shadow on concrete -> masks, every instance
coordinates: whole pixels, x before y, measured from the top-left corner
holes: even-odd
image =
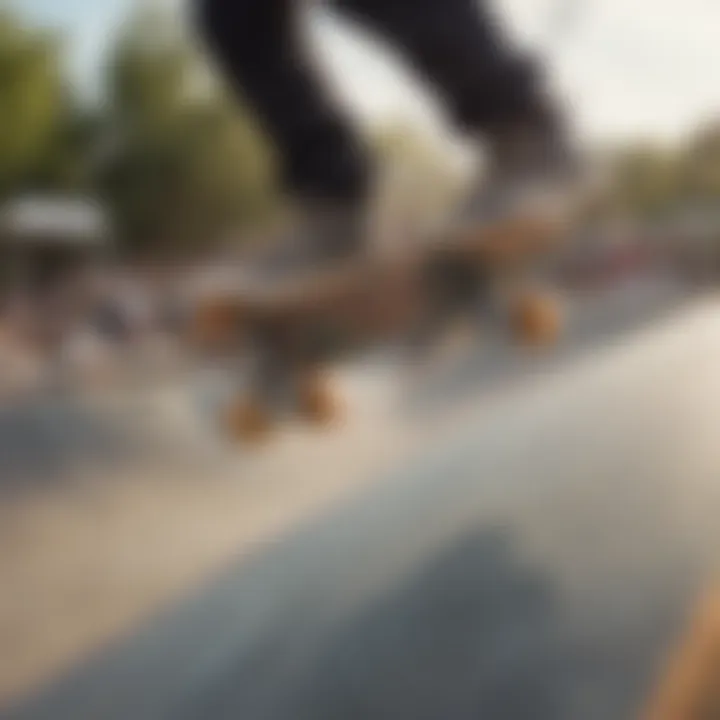
[[[70,397],[60,398],[41,397],[5,402],[0,406],[0,497],[40,489],[73,479],[79,470],[95,466],[108,468],[137,456],[143,445],[132,431],[132,424],[88,407]]]
[[[552,590],[545,579],[516,556],[503,530],[488,530],[471,534],[450,550],[430,560],[403,585],[347,617],[314,617],[305,602],[292,604],[264,632],[219,620],[232,586],[236,608],[225,607],[226,620],[237,619],[238,587],[252,594],[258,566],[257,560],[246,570],[221,580],[213,592],[217,599],[180,608],[165,627],[148,634],[142,633],[73,671],[72,675],[4,717],[20,720],[84,720],[133,716],[134,720],[236,720],[365,720],[369,718],[395,720],[468,720],[480,717],[538,720],[561,720],[567,698],[563,670],[563,637]],[[224,646],[224,660],[207,665],[208,649]],[[168,675],[177,660],[194,668]],[[195,646],[182,635],[189,632],[197,638]],[[294,588],[304,598],[309,588]]]
[[[478,717],[539,720],[573,717],[565,712],[568,702],[562,630],[550,585],[517,557],[503,532],[475,532],[429,564],[413,579],[313,646],[294,656],[280,636],[271,637],[200,692],[182,714],[183,720],[238,718],[272,720],[365,720],[369,718],[395,720],[470,720]]]
[[[9,720],[236,720],[476,720],[597,720],[632,717],[644,700],[659,660],[663,659],[688,603],[686,584],[673,590],[680,572],[672,564],[661,573],[670,585],[639,577],[620,583],[610,568],[602,572],[592,607],[569,596],[562,573],[548,560],[542,565],[529,561],[516,545],[513,523],[475,527],[431,553],[422,541],[426,526],[416,538],[405,523],[431,523],[426,508],[413,506],[412,518],[400,516],[389,492],[312,525],[229,570],[193,597],[148,622],[132,636],[105,648],[5,717]],[[398,532],[385,537],[390,524]]]

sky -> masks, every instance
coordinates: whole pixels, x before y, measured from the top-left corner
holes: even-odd
[[[720,0],[492,0],[517,41],[539,50],[547,57],[553,84],[572,110],[576,126],[589,137],[604,139],[644,136],[674,138],[713,114],[720,114],[720,41]],[[312,26],[321,55],[327,59],[327,70],[341,95],[362,117],[371,120],[388,118],[408,121],[434,129],[444,129],[443,120],[429,96],[411,78],[394,56],[362,33],[323,14]],[[102,54],[133,0],[8,0],[34,21],[62,29],[69,35],[70,67],[79,86],[88,92],[95,84]],[[558,42],[552,21],[559,14],[569,21]],[[180,6],[183,0],[160,0]]]

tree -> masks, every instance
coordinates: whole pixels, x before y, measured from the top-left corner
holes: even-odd
[[[614,157],[612,172],[611,203],[615,209],[632,216],[645,218],[659,215],[668,210],[677,202],[682,187],[678,154],[667,149],[650,145],[637,145],[623,150]]]
[[[266,144],[241,107],[235,104],[210,80],[199,57],[179,33],[167,32],[168,20],[154,11],[137,16],[118,42],[108,74],[107,114],[105,120],[105,151],[98,181],[111,207],[121,239],[131,252],[154,252],[186,250],[208,246],[232,229],[240,229],[256,222],[273,207],[274,198],[270,157]]]
[[[684,197],[694,202],[704,202],[709,201],[720,202],[720,124],[713,123],[700,128],[690,139],[682,155],[679,172],[682,180],[682,189]]]
[[[5,197],[30,183],[32,177],[41,172],[42,166],[58,137],[68,99],[61,74],[60,45],[57,38],[50,34],[27,27],[5,9],[0,12],[0,197]]]

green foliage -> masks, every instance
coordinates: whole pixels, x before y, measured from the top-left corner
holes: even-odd
[[[267,146],[244,112],[210,82],[200,56],[177,30],[168,14],[152,9],[138,13],[119,38],[107,70],[104,104],[91,110],[80,109],[69,94],[62,73],[62,48],[55,37],[28,27],[7,12],[0,14],[0,199],[26,191],[91,192],[105,199],[115,220],[117,242],[130,253],[174,252],[206,247],[231,229],[240,229],[257,222],[272,211],[275,200],[271,159]]]
[[[171,252],[207,248],[227,232],[257,222],[273,208],[274,198],[270,157],[265,143],[244,112],[208,81],[200,59],[180,36],[167,31],[168,23],[156,14],[142,14],[133,22],[119,42],[108,73],[108,96],[105,141],[111,148],[98,169],[97,181],[113,212],[120,237],[130,252]]]
[[[613,207],[629,215],[641,218],[660,219],[680,214],[689,209],[712,208],[720,203],[720,121],[705,125],[693,133],[683,142],[674,147],[644,144],[625,148],[614,155],[611,191]]]
[[[60,47],[56,38],[46,33],[26,27],[7,11],[0,11],[0,197],[25,184],[52,150],[63,116],[66,98],[61,75]]]
[[[685,196],[696,201],[720,201],[720,124],[713,124],[702,128],[691,138],[680,162],[678,170],[681,179],[683,192]]]
[[[679,169],[679,159],[668,151],[651,146],[638,146],[624,151],[615,159],[612,192],[616,207],[624,212],[636,215],[654,215],[668,208],[678,197],[681,185]]]

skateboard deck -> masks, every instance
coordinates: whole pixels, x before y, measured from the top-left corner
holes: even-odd
[[[345,264],[277,279],[258,277],[249,282],[240,282],[228,292],[218,292],[199,303],[194,325],[195,340],[205,349],[249,360],[247,388],[231,402],[223,420],[228,432],[239,440],[256,441],[267,436],[276,422],[291,414],[313,424],[326,425],[339,418],[342,409],[339,396],[326,372],[345,354],[376,344],[398,342],[414,353],[424,352],[439,340],[444,326],[463,315],[470,316],[495,301],[496,289],[504,291],[502,322],[518,343],[535,346],[553,343],[561,330],[560,308],[547,288],[538,284],[535,272],[560,246],[563,229],[547,222],[517,220],[500,228],[449,230],[431,241],[392,255],[373,254]]]

